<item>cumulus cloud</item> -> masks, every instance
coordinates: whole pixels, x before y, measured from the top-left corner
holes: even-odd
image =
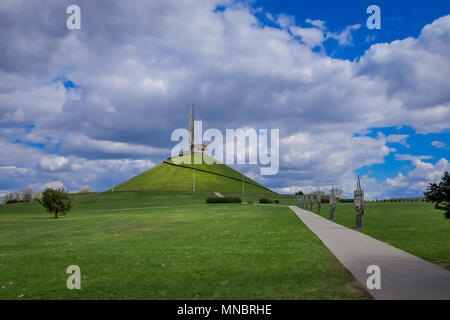
[[[63,153],[72,154],[74,153],[81,156],[99,158],[110,158],[114,157],[116,158],[143,157],[151,155],[164,155],[169,153],[169,149],[156,148],[149,146],[112,141],[92,139],[82,134],[71,134],[62,139],[63,143],[60,150]]]
[[[42,189],[44,189],[44,190],[48,188],[55,189],[65,189],[65,188],[64,184],[60,181],[53,181],[45,183]]]
[[[433,156],[427,155],[423,155],[417,156],[406,154],[395,154],[395,158],[398,160],[403,161],[412,161],[414,162],[418,160],[431,159],[433,159]]]
[[[295,17],[290,15],[283,14],[279,14],[281,15],[278,15],[276,21],[280,27],[285,28],[289,27],[290,26],[295,25]]]
[[[38,166],[39,164],[40,169],[45,170],[47,170],[53,172],[61,170],[65,168],[69,163],[69,159],[65,157],[55,156],[50,157],[46,156],[40,159]]]
[[[384,157],[394,151],[386,145],[394,142],[407,146],[409,138],[403,135],[367,137],[360,133],[374,127],[409,125],[421,133],[440,132],[450,124],[450,85],[445,77],[450,71],[450,16],[445,16],[424,27],[419,37],[374,45],[357,61],[335,59],[310,50],[327,39],[335,39],[341,45],[350,45],[358,25],[347,26],[341,33],[328,30],[323,20],[306,20],[308,27],[297,26],[294,17],[266,15],[279,25],[269,26],[258,20],[253,8],[239,1],[134,1],[132,6],[124,2],[104,4],[93,1],[79,1],[83,14],[83,28],[74,32],[65,29],[65,9],[70,1],[28,1],[26,5],[18,5],[16,0],[2,0],[0,6],[0,40],[7,44],[0,52],[0,130],[2,134],[0,167],[17,167],[13,170],[0,170],[0,190],[30,183],[60,181],[71,188],[92,184],[103,187],[159,162],[168,155],[171,147],[170,136],[173,129],[187,126],[187,117],[191,102],[196,103],[197,119],[203,119],[205,128],[279,128],[282,139],[281,170],[275,178],[260,177],[260,181],[274,188],[315,184],[315,180],[337,183],[352,191],[356,168],[384,162]],[[57,79],[68,79],[81,88],[75,92]],[[20,132],[17,127],[33,125],[32,131]],[[124,172],[113,181],[109,172]],[[29,147],[41,143],[43,148]],[[219,4],[224,10],[215,10]]]
[[[315,20],[307,18],[305,22],[310,24],[320,29],[321,30],[325,30],[325,21],[317,19]]]
[[[444,158],[442,158],[435,164],[424,162],[417,158],[413,157],[409,159],[411,161],[415,168],[405,175],[400,173],[395,177],[391,179],[390,178],[386,179],[385,184],[386,189],[385,193],[395,194],[399,195],[406,194],[421,194],[429,182],[438,182],[445,171],[449,171],[450,167],[448,160]]]
[[[387,136],[381,133],[379,133],[379,137],[381,138],[385,138],[387,142],[391,143],[395,143],[400,144],[408,148],[411,146],[407,143],[407,140],[410,136],[406,134],[391,134]]]
[[[0,189],[9,192],[20,190],[26,187],[30,187],[38,191],[42,191],[48,182],[59,181],[70,191],[78,190],[88,187],[95,188],[95,190],[102,191],[109,188],[153,167],[156,164],[150,160],[134,159],[103,159],[89,160],[81,157],[73,156],[63,157],[65,156],[47,155],[41,150],[37,148],[29,146],[3,142],[0,146],[5,151],[10,152],[11,162],[17,163],[17,166],[13,165],[4,165],[0,166]]]
[[[339,44],[343,46],[350,45],[353,43],[353,38],[352,31],[355,31],[361,28],[361,24],[354,24],[356,25],[351,25],[346,27],[343,31],[339,32],[340,33],[327,32],[327,38],[331,38],[337,40]]]
[[[321,45],[325,39],[325,37],[324,32],[319,29],[315,28],[290,27],[290,29],[291,33],[295,35],[300,37],[302,42],[304,42],[308,47],[313,48]]]
[[[437,148],[446,148],[446,143],[441,141],[433,141],[432,140],[431,145]]]

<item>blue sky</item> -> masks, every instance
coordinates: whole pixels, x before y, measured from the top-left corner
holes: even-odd
[[[28,187],[40,190],[49,186],[63,186],[72,191],[87,187],[102,191],[152,167],[168,157],[173,146],[169,136],[175,128],[186,127],[191,102],[196,103],[196,120],[203,120],[204,128],[280,128],[280,170],[276,176],[260,176],[258,166],[234,166],[249,176],[278,192],[312,191],[318,183],[326,190],[334,183],[351,197],[356,176],[361,175],[368,199],[420,195],[427,182],[436,181],[450,166],[450,85],[447,76],[450,72],[450,3],[442,1],[278,1],[198,0],[136,1],[131,6],[122,0],[109,5],[85,0],[30,0],[25,8],[13,0],[3,0],[0,6],[0,38],[4,49],[0,53],[0,146],[4,151],[0,157],[0,195]],[[82,30],[67,30],[65,7],[75,3],[81,7]],[[381,7],[381,30],[368,30],[366,8],[373,3]]]
[[[354,45],[345,47],[336,48],[336,41],[330,41],[326,44],[327,52],[335,57],[352,60],[359,58],[373,43],[388,42],[409,37],[417,37],[425,25],[431,23],[438,17],[450,13],[450,3],[446,1],[430,0],[432,1],[416,0],[374,1],[358,0],[332,1],[288,1],[256,0],[254,5],[263,7],[267,11],[275,15],[284,14],[294,16],[296,20],[306,26],[305,19],[317,19],[325,21],[329,29],[340,31],[349,25],[360,24],[364,27],[354,33]],[[370,15],[366,13],[366,9],[371,5],[377,5],[381,8],[382,26],[381,30],[370,30],[365,27],[367,19]]]

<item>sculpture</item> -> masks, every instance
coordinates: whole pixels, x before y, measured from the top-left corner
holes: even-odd
[[[321,202],[321,196],[319,190],[317,192],[316,198],[317,202],[318,214],[320,214]]]
[[[358,175],[357,187],[355,191],[354,192],[354,202],[356,214],[355,220],[355,224],[354,228],[362,228],[362,217],[364,214],[365,205],[364,196],[364,192],[361,188],[360,179]]]
[[[334,219],[335,210],[336,208],[336,204],[335,191],[333,185],[332,188],[330,192],[329,202],[330,204],[330,218],[331,220]]]

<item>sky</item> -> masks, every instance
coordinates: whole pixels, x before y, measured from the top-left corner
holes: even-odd
[[[351,198],[358,174],[367,199],[420,196],[428,183],[438,181],[444,171],[449,171],[450,141],[450,1],[297,1],[175,0],[157,1],[1,0],[0,5],[0,161],[0,195],[30,187],[37,191],[50,187],[64,187],[70,191],[86,188],[103,191],[158,164],[168,157],[174,144],[170,139],[173,129],[187,128],[190,105],[196,103],[196,120],[203,120],[203,128],[263,128],[280,130],[280,167],[277,175],[261,176],[258,166],[234,165],[238,170],[277,192],[311,191],[318,187],[326,191],[333,185],[343,189],[345,195]],[[71,3],[81,7],[81,30],[68,30],[66,9]],[[366,8],[374,4],[381,8],[381,29],[368,29]]]

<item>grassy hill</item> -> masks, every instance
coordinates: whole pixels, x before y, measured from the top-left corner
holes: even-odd
[[[196,192],[210,192],[215,191],[228,193],[242,193],[242,178],[244,181],[244,192],[251,194],[274,194],[274,192],[267,189],[263,186],[233,169],[222,163],[212,163],[214,159],[205,154],[197,153],[188,153],[168,160],[114,187],[114,191],[193,191],[194,171],[195,173],[195,188]],[[191,163],[187,163],[190,157]],[[196,161],[194,162],[194,156]]]

